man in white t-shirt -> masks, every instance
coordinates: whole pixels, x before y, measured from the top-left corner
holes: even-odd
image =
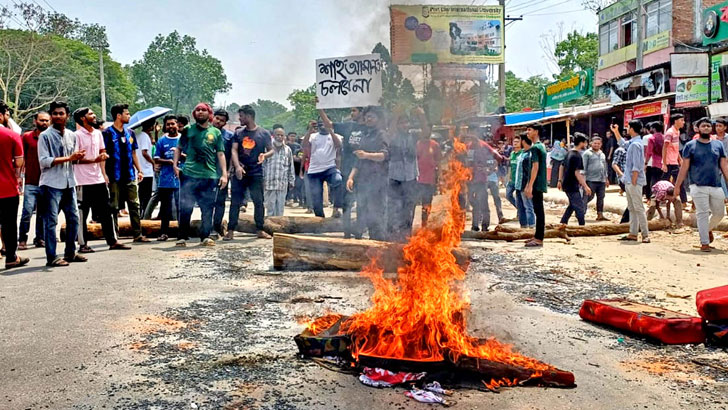
[[[135,154],[141,167],[144,177],[139,184],[139,191],[140,208],[143,214],[152,196],[154,177],[154,161],[152,157],[152,147],[153,143],[151,139],[150,134],[155,131],[156,124],[156,120],[150,120],[141,124],[142,132],[137,135],[138,150],[136,150]]]
[[[343,181],[342,176],[336,165],[337,152],[341,151],[342,145],[341,137],[325,127],[322,120],[317,121],[311,121],[303,142],[304,150],[310,151],[310,161],[306,176],[308,182],[313,205],[314,214],[318,217],[324,217],[323,204],[323,183],[327,182],[330,194],[333,199],[335,211],[342,206],[342,194],[341,190]]]

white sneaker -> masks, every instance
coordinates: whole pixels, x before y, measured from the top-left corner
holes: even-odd
[[[181,239],[177,241],[175,245],[177,247],[186,247],[186,241],[187,240]]]
[[[215,246],[215,241],[212,239],[208,237],[202,241],[202,246]]]

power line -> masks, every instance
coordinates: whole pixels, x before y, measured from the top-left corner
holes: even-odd
[[[522,14],[527,15],[528,15],[531,13],[532,13],[548,9],[567,3],[571,2],[573,0],[565,0],[558,3],[533,10],[527,11],[524,13]]]
[[[58,11],[50,4],[48,0],[43,0],[54,12],[58,13]]]

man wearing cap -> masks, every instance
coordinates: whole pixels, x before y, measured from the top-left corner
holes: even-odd
[[[728,162],[723,142],[711,139],[712,125],[711,120],[705,117],[696,122],[699,133],[699,138],[691,141],[686,144],[682,152],[682,161],[674,192],[678,192],[689,173],[690,187],[690,193],[696,208],[696,216],[701,245],[701,252],[711,252],[710,244],[714,239],[713,230],[723,218],[725,213],[724,202],[725,197],[721,185],[721,179],[728,179]]]
[[[180,192],[179,225],[177,246],[184,247],[189,238],[190,220],[196,202],[199,206],[202,214],[202,218],[199,234],[203,246],[214,246],[215,242],[210,238],[213,222],[213,213],[218,187],[223,187],[227,185],[228,176],[222,132],[211,124],[213,110],[208,104],[199,103],[192,112],[195,123],[186,127],[182,130],[180,139],[173,160],[174,171],[180,180],[181,185]],[[184,170],[179,170],[178,163],[182,152],[186,155]]]

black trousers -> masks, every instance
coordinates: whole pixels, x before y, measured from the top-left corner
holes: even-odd
[[[387,210],[388,218],[388,228],[390,239],[394,242],[406,242],[411,235],[415,209],[417,201],[417,190],[418,186],[416,180],[408,181],[397,181],[390,178],[389,182]]]
[[[234,176],[231,180],[231,203],[229,213],[229,223],[228,230],[234,231],[237,226],[239,218],[240,207],[245,205],[245,193],[246,189],[250,193],[251,199],[254,204],[254,218],[257,230],[261,231],[264,227],[264,219],[265,215],[264,202],[264,180],[262,175],[258,176],[249,176],[245,175],[241,180]]]
[[[606,182],[599,182],[587,181],[587,184],[593,193],[589,196],[588,196],[585,203],[585,207],[590,202],[596,197],[597,201],[597,213],[603,213],[604,209],[604,203],[606,187]]]
[[[543,201],[543,193],[535,190],[533,192],[533,202],[534,212],[536,216],[536,222],[535,239],[543,241],[545,234],[545,213]]]
[[[99,184],[79,186],[77,190],[77,201],[79,204],[79,215],[81,231],[78,237],[80,246],[87,245],[89,238],[87,226],[87,220],[90,209],[97,221],[101,224],[105,240],[109,246],[113,245],[118,241],[115,228],[113,222],[112,210],[110,204],[110,194],[107,186],[104,182]]]
[[[19,202],[19,196],[13,196],[15,197],[1,198],[0,201],[0,225],[2,229],[2,239],[4,243],[6,251],[6,263],[14,263],[17,257],[16,253],[17,249],[18,230],[17,226]]]
[[[228,192],[230,188],[230,181],[224,188],[218,189],[216,198],[215,202],[213,218],[213,227],[214,231],[222,235],[222,223],[224,216],[225,208],[225,204],[228,196]]]
[[[661,168],[648,166],[646,169],[646,177],[647,183],[645,186],[645,194],[648,199],[652,197],[652,186],[663,178],[663,173]]]
[[[139,193],[140,209],[142,213],[145,212],[147,206],[152,196],[154,177],[145,177],[139,184]]]
[[[552,158],[551,165],[551,172],[550,176],[549,187],[555,188],[558,184],[558,180],[560,168],[563,162],[564,161],[560,161],[554,160]]]
[[[179,207],[179,188],[158,188],[157,193],[160,199],[161,209],[160,207],[161,227],[161,234],[165,234],[169,236],[169,224],[174,215],[173,209],[176,211]]]
[[[567,224],[569,220],[573,213],[575,213],[579,225],[581,226],[585,225],[585,215],[586,205],[581,191],[576,190],[578,191],[566,192],[569,202],[569,204],[562,217],[560,222],[563,224]]]

